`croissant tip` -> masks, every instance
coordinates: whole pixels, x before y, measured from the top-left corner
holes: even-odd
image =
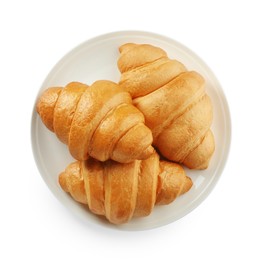
[[[183,163],[187,168],[197,170],[204,170],[208,168],[209,164],[209,160],[207,160],[203,162],[196,161],[190,160],[192,161],[184,161]]]
[[[60,92],[62,89],[62,87],[50,87],[43,92],[39,98],[36,105],[36,110],[45,126],[49,129],[49,130],[54,131],[53,120],[53,116],[54,108]]]
[[[183,194],[189,191],[193,185],[193,182],[190,177],[186,176],[186,178],[185,183],[183,188],[182,193]]]
[[[128,43],[121,45],[119,48],[119,52],[122,53],[127,51],[134,47],[136,44],[132,43]]]
[[[200,170],[204,170],[208,168],[209,162],[210,161],[206,161],[200,165],[198,165],[194,167],[191,168],[193,169]]]
[[[144,150],[138,159],[140,160],[144,160],[149,158],[155,151],[155,148],[154,150],[153,146],[150,145],[147,149]]]
[[[69,192],[66,180],[66,174],[67,173],[63,172],[59,175],[59,180],[58,180],[61,187],[65,192]]]

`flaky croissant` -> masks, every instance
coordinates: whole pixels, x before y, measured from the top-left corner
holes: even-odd
[[[101,162],[91,158],[85,161],[77,161],[69,165],[64,172],[59,175],[59,182],[63,190],[70,193],[75,200],[84,204],[88,204],[90,211],[98,215],[104,215],[111,223],[118,224],[126,223],[134,216],[139,217],[146,216],[150,214],[155,204],[168,204],[175,200],[178,196],[188,191],[192,185],[192,181],[185,173],[183,168],[179,164],[160,160],[158,155],[155,151],[147,160],[137,160],[131,163],[123,164],[110,160],[105,162]]]
[[[137,159],[143,159],[147,158],[155,151],[151,145],[153,140],[151,131],[144,124],[144,116],[137,108],[133,106],[131,96],[118,85],[110,81],[101,81],[94,82],[89,88],[87,85],[77,82],[70,83],[65,87],[53,87],[46,90],[40,98],[37,104],[37,110],[43,122],[50,130],[55,132],[58,138],[63,142],[68,145],[71,155],[78,160],[86,160],[89,155],[101,161],[105,161],[111,159],[124,163],[130,162]]]
[[[165,51],[160,48],[146,44],[138,44],[128,43],[120,46],[120,56],[118,62],[119,69],[122,74],[119,84],[130,93],[133,99],[133,104],[145,115],[146,124],[152,131],[154,141],[152,142],[159,150],[161,154],[170,160],[181,163],[190,168],[197,169],[203,169],[207,168],[215,147],[214,137],[210,128],[212,121],[213,114],[211,101],[205,90],[204,81],[203,77],[196,72],[192,71],[187,71],[184,65],[178,61],[169,59]]]

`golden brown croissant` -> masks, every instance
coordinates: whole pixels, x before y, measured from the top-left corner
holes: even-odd
[[[151,129],[154,139],[153,144],[158,148],[162,155],[170,160],[181,163],[190,168],[197,169],[202,169],[207,168],[211,157],[215,148],[214,138],[210,128],[213,116],[211,100],[205,92],[204,81],[203,77],[196,72],[192,71],[187,71],[184,65],[178,61],[169,59],[165,51],[152,45],[127,43],[119,48],[121,54],[118,61],[118,65],[119,69],[122,74],[119,84],[127,90],[132,96],[134,105],[144,114],[147,126]]]
[[[104,215],[111,223],[118,224],[126,223],[134,216],[138,217],[146,216],[150,214],[155,204],[168,204],[175,200],[178,196],[188,191],[192,185],[191,179],[187,177],[182,167],[175,163],[160,160],[158,155],[155,151],[147,160],[137,160],[127,164],[123,164],[110,160],[105,162],[101,162],[91,158],[85,161],[77,161],[69,165],[59,177],[59,182],[64,191],[69,192],[73,198],[77,201],[88,205],[91,212],[100,215]]]
[[[50,130],[55,132],[58,138],[64,143],[68,144],[71,155],[78,160],[86,160],[89,155],[101,161],[105,161],[111,159],[124,163],[130,162],[137,159],[146,159],[155,151],[151,145],[153,140],[151,131],[144,124],[144,116],[137,108],[132,105],[132,100],[130,94],[125,91],[115,83],[101,80],[96,82],[89,87],[84,84],[76,82],[69,83],[66,87],[55,87],[47,89],[40,98],[37,104],[37,110],[43,122]]]

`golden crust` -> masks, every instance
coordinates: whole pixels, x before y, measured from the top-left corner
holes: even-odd
[[[118,61],[118,66],[121,72],[122,73],[144,65],[145,63],[149,63],[155,60],[166,57],[166,52],[160,48],[157,48],[150,45],[146,44],[139,45],[131,43],[129,43],[122,45],[119,49],[119,50],[122,54]]]
[[[76,162],[69,164],[65,171],[60,174],[59,177],[59,183],[63,190],[70,193],[73,198],[77,201],[84,204],[87,204],[86,190],[85,187],[83,175],[82,175],[80,162],[76,161]]]
[[[152,133],[144,123],[144,116],[137,108],[133,106],[131,96],[118,85],[110,81],[100,80],[90,86],[77,82],[70,83],[64,88],[51,88],[44,92],[37,105],[37,110],[44,123],[50,130],[54,131],[60,140],[68,145],[71,155],[78,160],[86,160],[89,155],[101,161],[105,161],[111,158],[119,162],[126,163],[139,159],[144,159],[151,155],[154,150],[151,145],[153,141]],[[134,128],[139,131],[134,133]]]
[[[53,87],[44,91],[38,100],[36,109],[41,118],[42,121],[45,125],[50,131],[54,131],[53,120],[54,109],[56,104],[56,102],[62,89],[62,87]]]
[[[139,187],[137,195],[135,211],[134,212],[134,216],[137,217],[148,216],[152,211],[156,201],[157,186],[158,180],[158,175],[160,171],[159,164],[159,156],[156,152],[154,154],[147,159],[148,160],[143,160],[140,166],[139,176],[138,181],[138,187]]]
[[[74,199],[83,203],[88,204],[90,211],[96,214],[105,216],[111,223],[118,224],[126,223],[133,217],[141,217],[149,215],[152,211],[155,204],[159,204],[163,205],[168,204],[175,200],[177,197],[186,192],[191,188],[192,182],[190,178],[186,176],[184,169],[178,164],[161,160],[159,162],[159,156],[155,151],[147,160],[137,160],[130,163],[123,164],[110,160],[103,163],[91,158],[86,161],[71,163],[59,177],[59,182],[63,190],[70,193]],[[75,180],[78,176],[79,180]]]
[[[169,204],[174,201],[177,197],[178,196],[185,193],[186,192],[191,188],[193,184],[191,180],[187,175],[186,177],[184,170],[181,166],[177,164],[175,168],[173,163],[166,161],[161,160],[160,163],[160,171],[158,183],[158,191],[157,195],[156,204],[161,205],[165,205]]]
[[[105,196],[105,215],[108,220],[112,223],[116,224],[120,224],[128,222],[132,217],[135,209],[137,193],[138,189],[138,174],[141,161],[137,160],[133,162],[128,164],[122,164],[112,161],[107,161],[104,173],[104,177],[105,183],[104,182]]]
[[[104,174],[103,176],[104,168],[104,164],[90,157],[89,159],[85,161],[81,161],[80,165],[81,165],[80,171],[81,171],[84,178],[85,187],[87,202],[88,205],[90,210],[94,213],[99,215],[103,215],[105,214],[104,205]]]
[[[87,88],[87,85],[77,82],[72,82],[62,89],[59,95],[55,106],[53,118],[54,118],[53,122],[54,126],[54,131],[62,143],[68,144],[68,141],[70,129],[76,108],[77,105],[80,98],[84,92]]]
[[[144,114],[146,125],[151,129],[153,136],[153,143],[158,149],[163,156],[170,160],[181,163],[190,168],[198,169],[202,169],[207,167],[211,157],[215,148],[215,143],[210,128],[212,122],[213,112],[211,101],[205,92],[204,81],[203,77],[196,72],[192,71],[186,71],[186,68],[179,62],[160,55],[156,57],[155,50],[158,54],[160,49],[151,45],[139,44],[126,44],[120,47],[120,55],[118,63],[119,69],[122,74],[119,84],[129,92],[132,96],[134,105]],[[139,67],[137,60],[139,60]]]

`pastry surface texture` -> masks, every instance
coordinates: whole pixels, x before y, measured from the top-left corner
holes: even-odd
[[[196,169],[204,169],[208,167],[211,158],[215,149],[215,143],[213,134],[210,129],[213,117],[213,110],[210,97],[206,94],[205,87],[205,80],[200,74],[194,71],[187,71],[186,67],[178,61],[169,59],[165,51],[160,48],[147,44],[140,44],[128,43],[123,45],[119,48],[120,54],[118,61],[118,67],[121,73],[120,86],[130,93],[133,99],[133,104],[142,112],[145,117],[145,123],[151,129],[153,136],[153,144],[165,158],[183,164],[189,168]]]
[[[78,161],[71,163],[59,177],[59,182],[63,190],[70,193],[73,198],[80,203],[87,204],[91,212],[98,215],[104,215],[112,224],[121,224],[126,223],[133,217],[141,217],[148,216],[152,211],[155,204],[164,205],[171,203],[179,196],[188,191],[192,185],[192,181],[185,173],[184,169],[178,164],[158,159],[159,155],[155,151],[147,160],[137,160],[130,163],[122,164],[111,160],[104,162],[98,161],[90,157],[85,161]]]
[[[123,163],[127,163],[139,159],[146,159],[155,151],[151,145],[153,140],[151,131],[144,123],[144,116],[132,103],[131,95],[118,85],[110,81],[101,80],[95,82],[89,88],[87,85],[77,82],[72,82],[64,87],[56,87],[48,88],[40,97],[37,104],[37,111],[46,127],[57,135],[60,141],[68,145],[71,155],[78,160],[85,160],[90,156],[98,160],[103,161],[110,159]]]

